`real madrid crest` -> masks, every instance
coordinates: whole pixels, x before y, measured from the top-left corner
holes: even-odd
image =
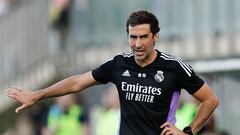
[[[164,79],[163,71],[158,70],[156,75],[154,76],[155,80],[155,81],[159,83],[163,81]]]

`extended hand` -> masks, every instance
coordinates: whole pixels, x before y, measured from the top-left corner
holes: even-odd
[[[184,133],[169,122],[165,122],[162,126],[161,124],[161,128],[164,128],[161,134],[162,135],[187,135]]]
[[[5,95],[18,101],[23,104],[14,111],[17,113],[25,108],[29,107],[35,103],[37,101],[34,98],[34,92],[32,91],[27,91],[20,89],[16,87],[11,87],[9,88],[5,91]]]

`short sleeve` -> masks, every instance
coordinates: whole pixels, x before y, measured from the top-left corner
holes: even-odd
[[[110,82],[111,82],[113,73],[114,65],[115,61],[114,63],[114,59],[112,59],[108,61],[96,68],[97,69],[92,70],[92,74],[94,79],[99,82],[104,84]]]
[[[188,93],[193,94],[203,86],[204,82],[194,71],[191,66],[185,63],[181,62],[182,63],[179,63],[177,67],[178,67],[178,83],[177,81],[178,86],[182,89],[182,88],[186,90]]]

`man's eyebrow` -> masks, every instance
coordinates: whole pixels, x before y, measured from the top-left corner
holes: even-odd
[[[146,37],[148,37],[148,34],[146,34],[138,36],[141,38]]]
[[[137,38],[137,36],[135,35],[129,35],[129,37],[133,38]]]
[[[148,35],[149,34],[145,34],[143,35],[138,36],[136,35],[129,35],[129,37],[135,38],[139,37],[140,38],[147,37]]]

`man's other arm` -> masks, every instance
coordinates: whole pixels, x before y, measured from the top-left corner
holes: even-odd
[[[16,113],[28,107],[29,107],[38,101],[46,98],[53,97],[62,96],[68,94],[80,92],[89,87],[97,84],[97,81],[93,78],[92,73],[90,70],[89,72],[79,75],[69,77],[63,80],[56,83],[51,86],[44,89],[34,91],[30,91],[22,89],[15,87],[11,87],[6,90],[5,94],[10,97],[22,103],[22,105],[15,110]]]
[[[193,96],[201,102],[198,110],[194,119],[190,125],[194,134],[198,132],[201,129],[212,114],[216,107],[218,106],[219,102],[216,96],[208,85],[205,83],[198,91],[193,94]]]

